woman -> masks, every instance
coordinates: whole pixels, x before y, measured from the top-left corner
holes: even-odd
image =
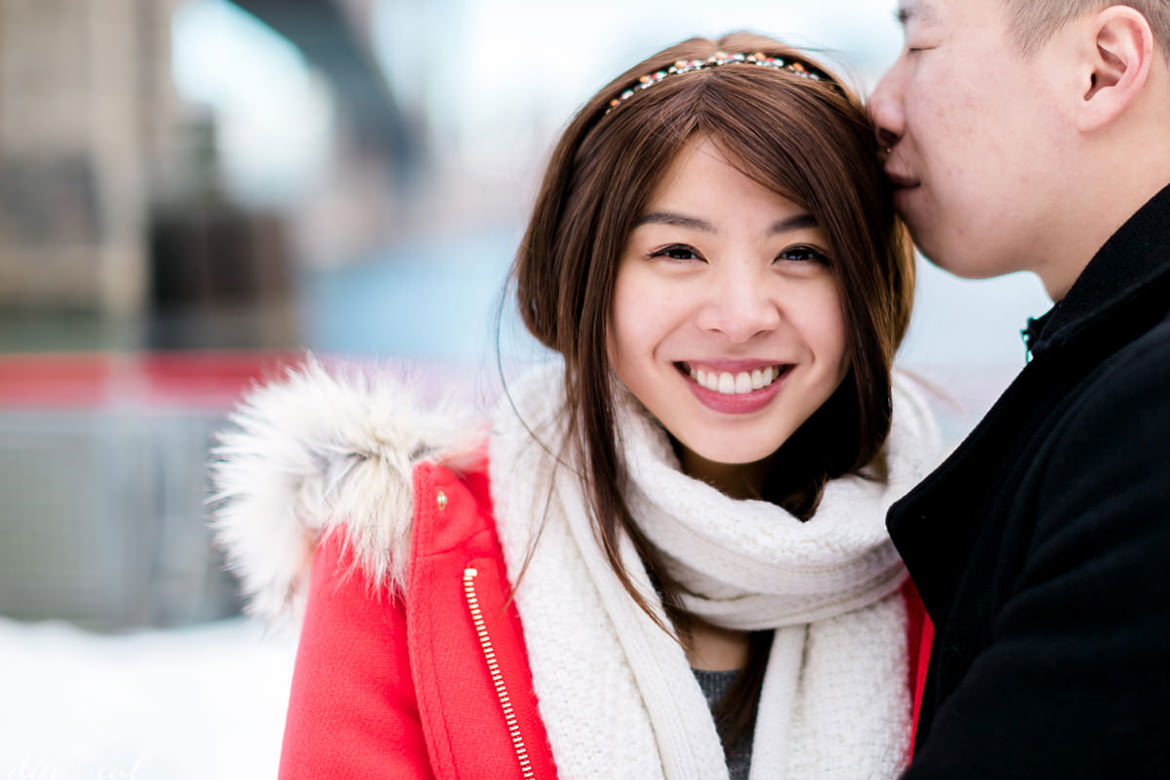
[[[717,41],[693,39],[671,47],[620,76],[578,112],[556,147],[515,265],[520,311],[529,330],[564,360],[511,385],[489,428],[418,411],[401,389],[376,379],[332,377],[315,365],[252,397],[219,452],[220,534],[240,565],[257,611],[275,613],[304,590],[307,561],[313,564],[282,756],[282,778],[435,777],[893,777],[907,760],[920,607],[906,592],[904,571],[884,532],[884,509],[923,474],[933,458],[932,426],[921,402],[906,388],[892,389],[890,364],[909,320],[913,263],[880,173],[877,149],[858,99],[819,65],[769,39],[739,33]]]

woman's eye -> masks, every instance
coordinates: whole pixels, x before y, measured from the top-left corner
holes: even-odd
[[[812,262],[828,264],[829,258],[822,252],[812,247],[801,245],[786,248],[778,255],[778,259],[799,262]]]
[[[651,257],[664,257],[673,260],[683,261],[698,260],[702,259],[694,249],[688,246],[682,245],[672,245],[656,251],[652,253]]]

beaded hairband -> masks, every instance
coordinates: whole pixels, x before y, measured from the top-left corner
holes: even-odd
[[[798,60],[772,57],[761,52],[729,54],[725,52],[719,51],[707,59],[679,60],[667,68],[640,77],[638,83],[627,89],[611,101],[605,113],[607,115],[636,93],[660,82],[669,76],[717,67],[730,64],[746,64],[786,71],[805,78],[833,83],[828,77],[818,70]]]

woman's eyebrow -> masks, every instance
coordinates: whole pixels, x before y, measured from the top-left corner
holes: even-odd
[[[717,234],[718,230],[713,224],[705,220],[672,212],[657,211],[645,214],[638,218],[634,224],[634,228],[647,224],[657,224],[694,229]],[[771,234],[776,234],[817,227],[818,223],[816,217],[809,213],[800,213],[775,222],[767,231]]]
[[[637,227],[647,224],[658,224],[688,228],[714,233],[718,231],[711,223],[705,220],[676,213],[659,211],[645,214],[638,218],[633,227]]]
[[[810,213],[801,213],[778,221],[772,225],[769,231],[770,234],[776,234],[789,232],[797,230],[815,228],[820,226],[815,216]]]

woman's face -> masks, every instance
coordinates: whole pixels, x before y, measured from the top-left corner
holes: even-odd
[[[682,446],[683,468],[690,473],[722,465],[757,463],[775,452],[834,392],[847,373],[846,330],[837,281],[828,256],[829,242],[813,216],[798,205],[766,189],[735,169],[714,142],[701,138],[688,143],[671,164],[627,240],[618,268],[608,340],[611,365],[624,383]]]

